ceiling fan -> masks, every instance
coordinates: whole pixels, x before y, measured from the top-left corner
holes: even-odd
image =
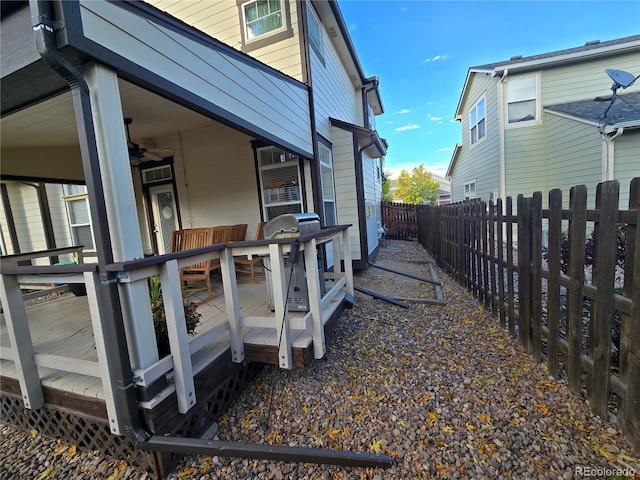
[[[134,121],[130,118],[125,118],[124,121],[127,133],[127,144],[130,161],[131,166],[137,167],[145,160],[159,161],[169,156],[173,155],[173,150],[164,148],[158,148],[152,147],[146,148],[132,141],[130,136],[129,125]]]

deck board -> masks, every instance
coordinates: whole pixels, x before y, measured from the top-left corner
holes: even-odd
[[[97,361],[97,357],[87,297],[69,296],[27,307],[27,313],[30,331],[35,352],[92,361]],[[104,392],[100,378],[42,367],[38,367],[42,385],[45,386],[94,398],[104,399]],[[265,280],[259,282],[238,284],[240,316],[267,317],[276,316],[268,307],[268,295]],[[198,310],[201,314],[201,322],[196,328],[195,337],[227,321],[224,295],[219,287],[214,298],[203,300],[207,292],[201,292],[190,297],[198,304]],[[245,336],[245,345],[256,349],[277,347],[278,339],[276,328],[266,328],[246,327],[242,329]],[[224,333],[193,356],[194,365],[201,369],[204,364],[222,354],[228,349],[229,335]],[[291,329],[290,333],[293,348],[308,349],[312,343],[311,333],[301,330]],[[10,378],[18,378],[17,371],[13,361],[2,359],[0,363],[0,375]],[[4,315],[0,313],[0,349],[11,347]],[[302,318],[305,314],[301,312],[289,312],[289,318]]]

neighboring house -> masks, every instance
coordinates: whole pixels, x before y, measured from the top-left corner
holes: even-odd
[[[249,380],[252,361],[277,363],[285,369],[325,355],[324,335],[353,298],[352,266],[364,268],[378,247],[382,172],[380,159],[388,147],[375,131],[375,116],[384,112],[376,78],[365,76],[336,1],[262,0],[206,2],[130,2],[53,0],[41,2],[1,2],[1,123],[3,253],[24,255],[3,258],[1,282],[3,343],[2,348],[2,401],[14,402],[13,411],[60,407],[90,422],[99,419],[97,430],[68,427],[72,431],[98,432],[95,448],[103,446],[105,432],[136,435],[141,424],[153,433],[198,434]],[[318,213],[323,230],[300,239],[308,275],[295,276],[308,290],[308,313],[288,314],[288,291],[284,255],[295,247],[293,239],[223,243],[169,254],[171,231],[182,228],[247,224],[246,238],[252,240],[260,224],[284,213]],[[72,300],[63,299],[46,336],[66,339],[54,353],[44,350],[40,335],[31,339],[20,288],[23,279],[38,283],[85,283],[87,295],[72,314],[63,310]],[[193,340],[184,331],[180,268],[209,260],[218,260],[224,291],[222,306],[200,305],[211,317]],[[233,273],[235,256],[269,256],[273,311],[268,313],[266,291],[244,297]],[[30,250],[83,244],[92,254],[84,265],[20,266]],[[160,275],[172,357],[159,358],[149,298],[149,278]],[[325,277],[317,272],[316,249],[324,253]],[[75,333],[61,330],[78,317],[83,324]],[[70,348],[90,338],[89,348]],[[44,410],[43,422],[56,420]],[[242,285],[244,293],[258,285]],[[27,235],[37,223],[38,234]]]
[[[639,81],[626,89],[618,88],[618,96],[610,107],[613,81],[605,72],[608,68],[630,72],[635,76],[640,74],[640,35],[605,42],[593,41],[580,47],[478,66],[469,69],[455,115],[462,127],[462,142],[456,145],[447,174],[451,179],[452,202],[471,198],[494,199],[560,188],[565,191],[564,202],[568,202],[568,188],[577,184],[586,184],[592,203],[597,183],[605,180],[618,179],[621,187],[620,206],[626,208],[629,196],[629,181],[640,172],[640,110],[638,106]]]

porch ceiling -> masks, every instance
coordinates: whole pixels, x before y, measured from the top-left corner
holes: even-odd
[[[0,119],[0,140],[2,160],[1,174],[3,178],[19,178],[80,181],[84,178],[81,163],[78,135],[71,92],[67,92]],[[130,129],[133,141],[140,143],[146,138],[154,138],[161,147],[161,136],[174,134],[178,131],[189,131],[209,125],[215,121],[121,79],[119,81],[124,116],[133,119]]]

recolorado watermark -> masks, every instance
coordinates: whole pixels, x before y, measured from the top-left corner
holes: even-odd
[[[618,468],[594,467],[584,466],[576,466],[574,469],[574,475],[579,478],[582,477],[597,477],[601,478],[618,477],[628,478],[630,477],[634,477],[638,474],[633,468],[626,468],[622,469]]]

